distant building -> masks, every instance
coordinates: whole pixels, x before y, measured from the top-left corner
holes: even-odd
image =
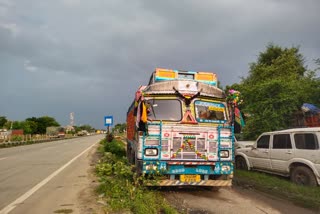
[[[8,139],[9,134],[10,136],[10,131],[9,131],[6,129],[0,129],[0,141]]]
[[[65,132],[67,133],[71,132],[75,132],[75,128],[72,126],[71,125],[67,125],[66,127],[65,125]]]
[[[11,135],[17,135],[15,136],[20,135],[24,135],[24,130],[22,129],[16,129],[18,130],[13,130],[11,131]]]

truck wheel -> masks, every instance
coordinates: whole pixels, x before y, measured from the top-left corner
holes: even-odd
[[[131,159],[131,164],[134,165],[135,165],[136,161],[135,152],[131,150],[130,159],[131,157],[130,161]]]
[[[307,168],[309,167],[302,166],[298,166],[294,168],[293,169],[290,177],[291,181],[299,185],[312,186],[317,186],[317,182],[314,174],[311,169]]]
[[[127,146],[126,153],[127,159],[130,164],[132,164],[131,157],[131,148],[127,142]]]
[[[236,158],[236,162],[235,166],[236,164],[236,169],[247,170],[248,170],[248,167],[246,161],[243,157],[239,156],[237,157]]]

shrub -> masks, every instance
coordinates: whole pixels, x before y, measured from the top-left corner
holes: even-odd
[[[22,141],[22,136],[17,135],[13,135],[11,138],[11,141]]]
[[[114,141],[110,142],[106,142],[104,146],[105,152],[109,152],[117,156],[118,157],[122,157],[126,156],[126,152],[124,147],[123,146],[122,144],[121,146],[121,142],[117,141]]]
[[[107,143],[108,142],[112,142],[114,138],[113,134],[112,133],[108,133],[106,136]]]
[[[128,165],[125,155],[125,151],[124,144],[120,141],[107,142],[105,138],[102,143],[105,152],[103,157],[100,159],[100,163],[96,167],[96,171],[100,179],[100,185],[97,190],[99,193],[103,193],[109,209],[118,213],[135,213],[139,214],[152,213],[162,213],[175,214],[177,213],[162,197],[158,192],[151,191],[141,184],[150,182],[143,176],[139,176],[133,172],[132,167]]]

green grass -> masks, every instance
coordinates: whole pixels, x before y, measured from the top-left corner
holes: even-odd
[[[171,207],[159,192],[151,190],[142,185],[146,181],[144,177],[138,177],[133,171],[131,166],[127,162],[125,155],[124,142],[115,139],[111,142],[107,142],[103,140],[98,151],[104,152],[104,156],[101,158],[100,162],[96,167],[96,172],[100,179],[100,185],[97,190],[99,194],[104,194],[104,200],[108,203],[107,209],[113,212],[125,212],[129,211],[133,213],[141,214],[150,213],[164,213],[171,214],[178,213],[175,209]]]
[[[143,177],[138,177],[132,170],[131,166],[128,165],[125,155],[124,143],[120,140],[115,139],[111,142],[107,142],[103,140],[98,151],[104,154],[96,168],[97,173],[100,178],[100,185],[97,192],[105,195],[105,199],[108,205],[107,209],[114,212],[124,212],[128,211],[134,213],[179,213],[173,209],[158,191],[149,189],[142,185],[145,182],[149,182]],[[320,211],[320,187],[311,187],[299,186],[293,183],[286,178],[276,176],[263,173],[250,171],[236,170],[234,180],[234,185],[248,186],[261,191],[269,193],[273,195],[287,199],[301,206],[316,209]]]
[[[306,207],[320,209],[320,187],[312,187],[300,186],[293,183],[288,179],[286,178],[276,176],[263,173],[250,171],[236,170],[235,174],[234,183],[240,185],[247,185],[259,190],[265,192],[288,199],[293,202]]]

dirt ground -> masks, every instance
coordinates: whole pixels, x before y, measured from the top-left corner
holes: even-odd
[[[289,201],[272,195],[263,193],[248,187],[236,186],[229,188],[222,188],[219,190],[211,190],[204,188],[162,188],[161,190],[167,201],[181,213],[186,214],[246,214],[250,213],[257,214],[284,214],[288,213],[293,214],[313,214],[320,213],[320,210],[317,211],[304,208],[300,206],[296,205]],[[106,210],[106,203],[101,200],[95,191],[95,190],[98,185],[98,178],[95,176],[94,171],[95,166],[100,158],[95,146],[88,155],[88,163],[90,166],[87,172],[88,174],[88,181],[87,185],[78,195],[81,213],[86,214],[102,214],[111,213]]]
[[[97,149],[99,145],[97,145],[91,149],[87,156],[88,160],[89,168],[88,166],[87,175],[88,181],[86,186],[85,186],[81,192],[79,192],[78,197],[77,196],[80,205],[81,203],[80,210],[80,214],[104,214],[108,213],[105,208],[105,202],[103,202],[95,191],[99,184],[98,179],[94,172],[95,168],[95,166],[98,162],[101,157],[97,151]]]
[[[214,191],[201,188],[192,188],[171,190],[167,193],[167,189],[165,195],[166,199],[182,213],[191,214],[246,214],[250,213],[257,214],[284,214],[288,213],[293,214],[313,214],[320,213],[320,211],[311,210],[296,205],[284,199],[257,191],[253,189],[248,189],[237,186],[230,188],[222,188],[218,191]]]

